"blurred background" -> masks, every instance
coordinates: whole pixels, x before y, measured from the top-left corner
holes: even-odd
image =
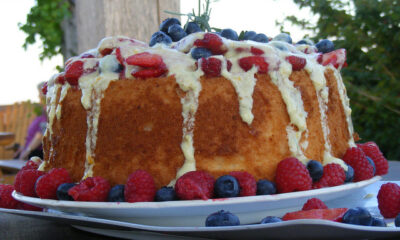
[[[400,2],[395,0],[329,0],[220,0],[211,2],[211,13],[210,26],[218,28],[231,28],[238,32],[251,30],[273,37],[282,32],[288,32],[295,43],[306,37],[316,42],[322,39],[331,39],[337,48],[346,48],[348,66],[341,71],[351,100],[352,116],[355,130],[364,141],[375,141],[389,160],[400,160]],[[30,122],[42,113],[36,86],[41,82],[46,81],[54,74],[63,69],[63,63],[70,57],[96,47],[99,41],[106,36],[123,35],[149,43],[151,35],[158,30],[159,24],[167,17],[178,17],[184,25],[188,17],[168,14],[164,11],[186,14],[198,9],[198,0],[30,0],[6,1],[0,11],[0,21],[2,32],[0,43],[3,56],[0,60],[0,68],[2,75],[0,90],[0,131],[11,131],[15,133],[15,142],[23,142]],[[10,158],[11,152],[0,148],[0,158]]]

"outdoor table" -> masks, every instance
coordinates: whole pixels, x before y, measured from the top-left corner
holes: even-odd
[[[14,141],[15,137],[15,134],[14,133],[6,132],[0,132],[0,146],[5,146],[10,144]]]
[[[20,216],[10,214],[0,213],[0,239],[18,240],[23,239],[39,240],[46,239],[72,239],[76,240],[85,239],[89,240],[94,239],[102,240],[103,239],[117,239],[78,230],[68,225],[50,221]],[[400,161],[389,161],[389,173],[384,176],[382,180],[389,181],[400,181]],[[399,238],[392,238],[393,240]]]

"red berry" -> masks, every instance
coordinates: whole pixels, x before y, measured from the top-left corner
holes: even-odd
[[[388,173],[388,162],[386,158],[384,156],[375,142],[368,142],[361,144],[357,144],[358,147],[362,149],[365,154],[372,159],[375,165],[376,169],[376,175],[384,175]]]
[[[152,54],[147,52],[143,52],[128,57],[126,60],[127,64],[129,65],[133,65],[142,67],[147,68],[154,68],[158,67],[163,64],[163,60],[161,56],[156,54]]]
[[[285,221],[289,220],[304,219],[318,219],[329,220],[333,221],[340,222],[343,216],[348,209],[346,208],[333,208],[331,209],[321,209],[303,210],[295,212],[290,212],[285,214],[282,219]]]
[[[47,86],[48,86],[47,82],[45,82],[41,89],[42,94],[45,95],[47,94]]]
[[[100,53],[103,57],[104,56],[111,54],[113,52],[114,48],[105,48],[101,50],[100,49]]]
[[[96,57],[92,54],[88,53],[82,53],[84,54],[80,55],[80,58],[94,58]]]
[[[326,164],[323,168],[323,174],[322,178],[313,184],[313,189],[325,187],[329,187],[336,186],[344,184],[346,177],[344,169],[338,164],[334,163]]]
[[[79,61],[75,61],[67,65],[65,69],[65,79],[70,85],[74,86],[78,85],[78,81],[81,76],[82,75],[84,70],[83,66],[84,64],[83,62],[78,60]]]
[[[192,171],[186,173],[180,177],[177,181],[175,185],[175,190],[178,197],[183,200],[188,200],[201,199],[205,200],[209,199],[213,197],[214,182],[215,182],[214,178],[207,172],[203,171]]]
[[[298,71],[304,68],[306,64],[306,59],[301,57],[295,56],[291,55],[293,56],[287,56],[286,59],[292,66],[292,70],[294,71]]]
[[[108,194],[111,188],[109,182],[105,179],[101,177],[89,177],[84,180],[75,186],[68,190],[68,194],[76,201],[82,201],[101,202],[105,202],[107,199]]]
[[[33,159],[28,161],[21,169],[22,170],[32,169],[37,170],[37,169],[41,163],[42,162],[39,158],[35,158],[33,161]]]
[[[137,78],[145,78],[158,77],[162,75],[168,71],[165,65],[166,64],[163,64],[156,68],[145,68],[141,70],[135,71],[137,72],[132,72],[131,75]]]
[[[257,66],[258,68],[258,72],[261,73],[267,73],[268,71],[269,64],[265,61],[265,58],[261,56],[248,56],[250,57],[246,57],[239,59],[239,65],[243,70],[248,71],[253,67],[253,65]]]
[[[254,55],[260,55],[264,54],[264,51],[258,48],[252,46],[250,50],[250,52]]]
[[[238,180],[240,188],[240,192],[239,195],[242,196],[252,196],[256,195],[257,185],[256,180],[250,173],[243,171],[233,171],[228,174],[234,177]]]
[[[123,65],[125,61],[125,60],[121,53],[121,49],[119,48],[117,48],[116,51],[116,57],[119,62],[119,63]]]
[[[328,208],[325,203],[321,200],[317,198],[311,198],[304,204],[302,210],[320,209],[326,209]]]
[[[18,209],[26,210],[31,211],[40,211],[44,210],[42,208],[31,205],[21,202],[19,202]]]
[[[220,60],[216,58],[208,57],[210,58],[202,58],[201,61],[201,68],[206,76],[211,77],[216,77],[220,76],[221,70],[221,60]]]
[[[363,152],[361,148],[355,147],[353,147],[348,149],[342,159],[354,169],[354,180],[355,182],[364,180],[372,178],[374,175],[373,171],[373,167],[369,162],[366,157],[365,153]]]
[[[36,197],[35,188],[35,184],[37,179],[41,176],[45,174],[46,173],[42,171],[38,171],[34,169],[29,169],[25,170],[20,170],[17,174],[15,178],[14,187],[16,191],[24,195],[25,196]]]
[[[378,203],[378,207],[383,217],[388,218],[393,218],[397,216],[400,212],[400,186],[394,183],[386,183],[381,186],[377,196]]]
[[[36,182],[35,187],[35,191],[38,197],[42,198],[43,199],[57,199],[57,195],[56,194],[58,186],[64,183],[68,183],[72,182],[72,181],[67,170],[63,168],[55,168],[50,171],[46,174],[40,177]]]
[[[156,193],[156,189],[153,177],[150,174],[143,170],[137,170],[129,176],[124,190],[125,201],[130,202],[146,202],[153,201]]]
[[[61,84],[62,86],[65,82],[65,75],[66,74],[62,73],[60,74],[56,77],[55,82]]]
[[[214,55],[219,55],[224,54],[227,50],[223,43],[222,39],[217,35],[212,33],[205,33],[203,39],[197,39],[194,43],[195,46],[199,47],[203,47],[209,49],[212,53]]]
[[[227,60],[227,70],[230,71],[232,67],[232,64],[230,60]]]
[[[344,49],[339,49],[323,54],[320,58],[322,59],[318,59],[323,66],[325,66],[331,64],[336,68],[345,65],[346,59],[346,50]]]
[[[12,185],[10,185],[0,184],[0,208],[17,209],[19,202],[12,197],[12,195],[11,195],[14,190],[14,186]]]
[[[292,158],[287,158],[283,160],[278,164],[276,172],[275,181],[277,188],[278,192],[283,193],[289,192],[310,190],[312,186],[312,180],[306,167],[296,158],[290,157]]]

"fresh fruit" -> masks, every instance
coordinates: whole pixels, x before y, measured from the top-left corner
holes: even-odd
[[[382,219],[381,218],[373,217],[372,220],[371,226],[387,227],[387,226],[386,222]]]
[[[278,49],[282,51],[287,51],[285,52],[289,51],[286,45],[283,43],[279,41],[273,41],[272,43],[271,41],[271,45]]]
[[[187,34],[182,28],[180,25],[181,24],[174,24],[170,26],[169,26],[168,30],[168,34],[174,42],[178,41],[185,37]]]
[[[264,34],[260,33],[258,34],[257,34],[250,39],[248,39],[256,42],[264,43],[268,43],[269,41],[268,37]]]
[[[214,184],[215,180],[208,172],[202,171],[189,171],[177,179],[175,186],[175,190],[177,195],[179,199],[186,200],[202,199],[205,200],[209,199],[213,197]]]
[[[125,191],[125,185],[119,184],[111,188],[108,194],[107,199],[108,202],[125,202],[124,189]]]
[[[38,171],[34,169],[29,169],[25,170],[20,170],[17,174],[15,178],[14,187],[16,191],[24,195],[25,196],[36,197],[35,188],[35,184],[37,179],[41,176],[45,174],[46,173],[42,171]]]
[[[101,177],[97,176],[95,177],[89,177],[82,181],[80,183],[73,187],[68,190],[68,194],[76,201],[82,201],[101,202],[105,202],[107,199],[108,193],[110,189],[110,185],[108,181]]]
[[[151,47],[158,43],[162,43],[167,45],[171,43],[172,43],[172,41],[171,37],[166,34],[166,33],[159,31],[157,32],[156,32],[152,35],[150,40],[149,45]]]
[[[398,214],[395,218],[395,225],[396,227],[400,227],[400,214]]]
[[[376,167],[373,161],[370,157],[366,156],[366,157],[368,161],[371,165],[373,168],[373,175],[375,176],[376,171]]]
[[[354,178],[354,169],[349,165],[347,165],[348,168],[346,172],[345,170],[345,174],[346,176],[345,180],[346,184],[348,182],[352,182]]]
[[[323,175],[321,179],[313,184],[313,188],[315,189],[325,187],[331,187],[340,185],[344,184],[346,177],[344,169],[338,164],[334,163],[326,164],[323,168]]]
[[[41,90],[42,94],[45,95],[47,94],[48,88],[47,90],[48,86],[48,84],[49,83],[45,82],[42,87]]]
[[[320,61],[323,66],[325,66],[331,64],[336,68],[338,68],[344,66],[346,61],[346,50],[344,49],[339,49],[323,54]]]
[[[346,212],[348,208],[333,208],[329,209],[320,209],[304,210],[293,212],[286,213],[282,218],[285,221],[289,220],[304,219],[318,219],[329,220],[339,222],[341,221],[343,216]]]
[[[323,175],[323,168],[322,164],[318,161],[314,160],[309,160],[307,164],[307,169],[313,181],[314,182],[318,181]]]
[[[171,187],[163,186],[165,187],[160,188],[156,193],[155,197],[155,201],[159,202],[164,201],[172,201],[177,200],[177,196],[175,190]]]
[[[264,54],[264,51],[258,48],[252,46],[250,49],[250,52],[254,55],[260,55]]]
[[[12,197],[12,195],[11,195],[14,190],[14,186],[12,185],[0,184],[0,208],[17,209],[19,202]]]
[[[317,198],[312,198],[308,200],[307,201],[307,202],[303,205],[302,210],[321,209],[326,209],[328,208],[325,203],[321,200]]]
[[[34,169],[32,170],[37,170],[37,169],[42,162],[43,161],[39,158],[33,158],[27,162],[21,169],[21,171],[23,170]]]
[[[257,187],[256,179],[249,173],[244,171],[233,171],[228,174],[234,177],[238,180],[240,188],[240,191],[239,196],[252,196],[256,195]]]
[[[37,196],[43,199],[57,199],[57,190],[58,186],[64,183],[68,183],[72,182],[71,178],[67,170],[63,168],[54,168],[44,175],[37,179],[35,186],[35,191]]]
[[[236,41],[238,40],[238,36],[237,32],[233,30],[228,28],[229,29],[223,29],[221,32],[221,36],[227,39],[233,40]]]
[[[244,57],[240,59],[239,60],[239,65],[243,70],[247,72],[248,71],[254,66],[255,66],[258,68],[258,72],[261,73],[267,73],[268,71],[269,64],[266,62],[264,57],[260,56],[250,56],[248,57]]]
[[[196,47],[198,48],[193,48],[190,53],[191,53],[192,58],[197,60],[203,58],[207,58],[211,56],[212,56],[211,50],[210,52],[207,48],[200,47]]]
[[[312,40],[305,38],[307,39],[303,39],[296,43],[298,45],[306,44],[307,45],[314,45],[314,42]]]
[[[262,179],[257,182],[257,189],[256,194],[259,195],[267,195],[276,194],[277,191],[275,183],[272,182],[267,180]]]
[[[324,53],[328,53],[334,50],[334,46],[333,42],[327,39],[324,39],[320,41],[315,45],[317,47],[318,51],[319,52]]]
[[[152,67],[157,67],[163,64],[163,60],[161,56],[157,54],[152,54],[147,52],[144,52],[140,53],[130,56],[126,59],[126,63],[129,65],[133,65],[147,68]]]
[[[206,218],[205,225],[207,227],[227,226],[233,226],[240,225],[240,223],[239,218],[235,215],[227,211],[221,210],[219,211],[211,214]]]
[[[148,202],[153,201],[156,193],[156,188],[153,177],[150,174],[143,170],[137,170],[129,175],[125,188],[124,195],[125,193],[125,202]]]
[[[216,198],[224,198],[235,197],[239,196],[240,189],[238,180],[234,177],[229,175],[225,175],[220,177],[216,180],[216,181],[214,185],[214,193]]]
[[[185,31],[188,35],[196,32],[200,32],[202,31],[200,27],[199,27],[197,23],[193,22],[188,22],[186,26],[185,27]]]
[[[290,44],[292,43],[292,39],[289,34],[285,33],[281,33],[279,34],[272,39],[275,41],[281,41],[286,42]]]
[[[65,69],[65,79],[70,85],[74,86],[78,85],[78,81],[81,76],[83,73],[84,67],[83,69],[84,64],[82,61],[78,60],[79,61],[75,61],[67,65]]]
[[[353,147],[348,149],[343,157],[343,160],[354,169],[354,181],[356,182],[361,181],[372,178],[374,176],[373,173],[373,168],[371,164],[368,161],[364,152],[360,148],[356,147]]]
[[[252,40],[257,34],[256,32],[252,31],[246,31],[243,36],[243,40]]]
[[[89,53],[84,53],[79,56],[81,58],[95,58],[95,56],[93,54]]]
[[[147,68],[137,71],[130,72],[132,73],[130,74],[136,78],[144,78],[158,77],[162,75],[168,71],[168,70],[164,64],[156,68]]]
[[[175,18],[168,18],[164,20],[160,25],[160,31],[165,32],[163,33],[168,33],[168,31],[169,27],[175,24],[178,24],[180,26],[181,24],[179,20]]]
[[[306,167],[296,158],[290,157],[292,158],[287,158],[283,160],[278,164],[276,172],[275,181],[277,187],[278,193],[285,193],[289,192],[310,190],[312,186],[312,180],[310,176]]]
[[[203,39],[198,39],[194,42],[194,46],[207,48],[208,49],[215,55],[219,55],[224,54],[227,50],[223,43],[222,39],[216,34],[212,33],[205,33]]]
[[[264,224],[273,223],[282,222],[282,219],[278,217],[274,216],[269,216],[265,217],[265,218],[261,220],[260,224]]]
[[[65,82],[65,74],[63,73],[59,73],[61,74],[58,74],[55,80],[56,83],[63,85]]]
[[[69,189],[70,189],[76,185],[75,183],[64,183],[60,185],[59,185],[57,189],[56,195],[58,200],[72,201],[74,200],[68,193]]]
[[[384,175],[388,173],[388,162],[386,158],[383,155],[379,148],[375,142],[368,142],[361,144],[357,144],[357,146],[361,148],[366,155],[372,159],[375,164],[376,170],[376,175]]]
[[[362,207],[355,207],[357,208],[352,208],[347,211],[343,216],[342,222],[345,223],[359,225],[367,226],[371,226],[372,222],[372,217],[369,211],[366,209]]]
[[[221,66],[222,64],[220,59],[210,57],[208,58],[202,58],[201,61],[201,68],[205,75],[205,76],[212,77],[216,77],[220,76],[221,72]]]
[[[382,185],[381,186],[377,196],[378,203],[378,207],[380,211],[381,214],[386,218],[393,218],[399,214],[400,212],[400,186],[394,183],[386,183]]]
[[[292,66],[292,70],[294,71],[298,71],[304,68],[306,64],[307,63],[305,58],[300,57],[291,55],[292,56],[287,56],[286,59]]]
[[[31,205],[21,202],[19,202],[18,209],[20,209],[30,211],[40,211],[44,210],[42,208]]]

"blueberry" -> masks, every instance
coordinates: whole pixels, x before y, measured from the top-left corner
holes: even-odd
[[[395,221],[395,225],[396,227],[400,227],[400,213],[396,216]]]
[[[342,221],[344,223],[353,224],[358,225],[371,226],[373,219],[372,221],[372,217],[369,211],[366,209],[362,207],[355,207],[357,208],[352,208],[347,211],[344,215]]]
[[[205,48],[199,47],[198,48],[194,48],[191,50],[191,54],[192,58],[196,59],[197,60],[201,58],[207,58],[211,56],[212,55],[211,51]]]
[[[235,177],[229,175],[225,175],[220,177],[216,180],[216,181],[214,185],[214,192],[216,197],[219,198],[236,197],[239,195],[240,189],[239,183]]]
[[[334,50],[334,46],[333,42],[327,39],[324,39],[322,40],[315,45],[317,47],[318,51],[319,52],[323,53],[327,53],[332,51]]]
[[[123,202],[125,201],[124,192],[124,185],[116,185],[109,191],[108,195],[107,200],[109,202]]]
[[[267,43],[269,42],[269,41],[268,37],[264,34],[260,33],[261,34],[257,34],[251,39],[249,39],[254,41],[256,42]]]
[[[387,225],[385,221],[383,219],[379,218],[373,217],[371,226],[387,227]]]
[[[345,173],[346,177],[345,182],[352,182],[354,177],[354,170],[350,165],[346,165],[348,166],[348,170]]]
[[[246,31],[243,36],[243,40],[252,40],[257,34],[256,32],[252,31]]]
[[[237,32],[233,30],[228,28],[229,29],[223,29],[221,32],[221,36],[227,39],[233,40],[236,41],[238,40],[238,36]]]
[[[233,226],[240,225],[240,223],[239,218],[235,215],[227,211],[221,210],[219,211],[211,214],[206,218],[205,225],[205,226],[209,227],[224,226]]]
[[[371,158],[367,156],[368,157],[366,157],[369,162],[372,166],[373,168],[373,175],[375,175],[376,169],[376,168],[375,164]]]
[[[60,200],[73,201],[74,199],[68,194],[68,190],[76,185],[75,183],[64,183],[60,185],[59,185],[56,192],[57,198]]]
[[[178,199],[176,195],[176,193],[172,186],[170,187],[165,186],[161,188],[156,192],[155,199],[155,201],[159,202],[164,201],[173,201]]]
[[[175,18],[168,18],[164,20],[160,25],[160,31],[165,32],[163,33],[168,33],[168,30],[170,26],[174,24],[178,24],[180,26],[181,24],[179,20]]]
[[[265,218],[261,220],[260,224],[274,223],[278,222],[282,222],[282,219],[278,217],[272,216],[269,216],[265,217]]]
[[[314,45],[314,42],[312,40],[305,38],[307,39],[303,39],[296,43],[298,45],[303,45],[301,44],[310,45]]]
[[[282,51],[288,51],[288,48],[283,44],[284,43],[278,42],[274,41],[276,42],[271,42],[272,46],[273,46]]]
[[[186,36],[187,36],[186,32],[183,30],[181,26],[177,24],[172,24],[168,29],[168,34],[174,42],[178,41]]]
[[[118,73],[122,71],[123,69],[123,67],[116,58],[116,56],[114,55],[107,55],[102,58],[99,63],[99,69],[101,73],[104,72],[113,72]]]
[[[281,33],[279,34],[275,37],[272,39],[275,41],[281,41],[286,42],[291,44],[292,42],[292,40],[289,34],[285,33]]]
[[[257,195],[266,195],[275,194],[277,192],[275,183],[272,182],[267,180],[262,179],[257,182]]]
[[[150,41],[149,46],[153,46],[158,43],[170,44],[172,41],[171,37],[164,33],[165,32],[158,31],[153,34]]]
[[[196,32],[200,32],[202,31],[200,27],[199,27],[197,23],[193,22],[188,22],[186,26],[185,27],[185,31],[188,35]]]
[[[310,175],[313,181],[314,182],[318,181],[323,175],[323,168],[322,164],[319,161],[311,160],[307,163],[307,168]]]

